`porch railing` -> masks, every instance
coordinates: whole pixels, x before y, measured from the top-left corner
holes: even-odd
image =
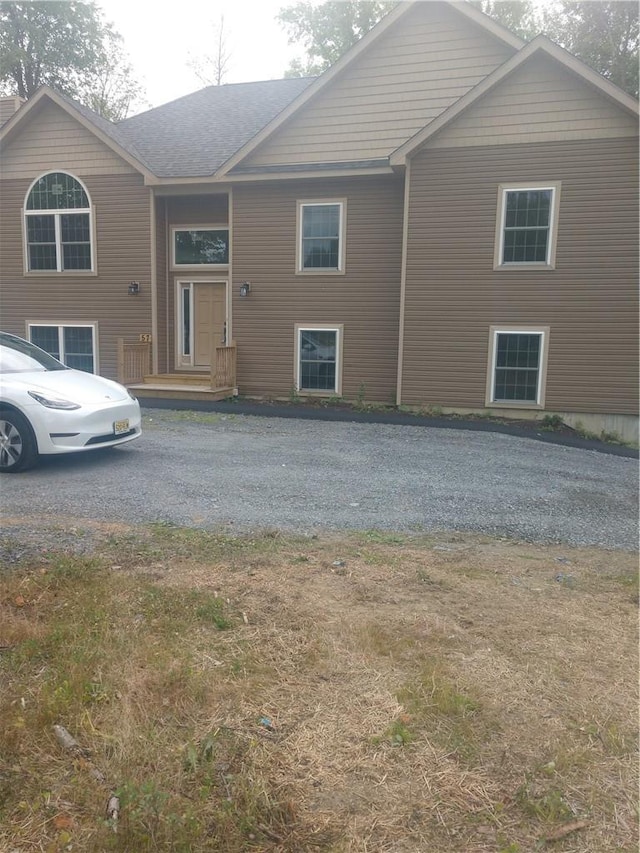
[[[118,381],[122,384],[141,383],[145,376],[151,374],[151,344],[147,342],[127,342],[122,338],[118,338],[117,357],[117,363]]]
[[[236,384],[236,371],[237,351],[235,342],[230,342],[228,345],[215,347],[211,367],[211,382],[212,388],[235,388]]]
[[[145,377],[151,375],[151,344],[146,342],[127,342],[122,338],[118,338],[117,345],[117,366],[118,380],[122,385],[142,383]],[[210,373],[211,388],[236,388],[236,373],[237,351],[235,341],[227,345],[214,348]]]

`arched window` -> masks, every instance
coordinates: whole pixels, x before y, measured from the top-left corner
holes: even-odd
[[[35,180],[27,196],[25,207],[28,270],[62,272],[74,270],[93,271],[91,204],[87,191],[77,179],[63,172],[51,172]]]

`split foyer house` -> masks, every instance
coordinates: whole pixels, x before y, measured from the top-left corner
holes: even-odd
[[[3,329],[26,337],[71,365],[134,384],[140,396],[204,397],[318,395],[456,412],[486,412],[531,418],[550,413],[638,440],[637,101],[542,36],[527,44],[465,2],[402,2],[321,77],[210,87],[114,125],[45,86],[26,103],[4,98],[0,120],[0,305]]]

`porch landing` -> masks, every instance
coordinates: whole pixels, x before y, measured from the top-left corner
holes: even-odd
[[[161,399],[189,401],[220,401],[237,395],[236,370],[237,349],[234,342],[214,347],[211,354],[211,368],[205,372],[151,374],[151,345],[149,341],[126,342],[123,338],[118,338],[118,376],[119,382],[129,388],[141,399]]]
[[[202,401],[217,401],[227,399],[237,395],[237,388],[230,386],[219,386],[213,387],[204,374],[195,376],[180,374],[160,374],[144,376],[143,382],[127,383],[127,388],[133,392],[139,399],[147,398]]]

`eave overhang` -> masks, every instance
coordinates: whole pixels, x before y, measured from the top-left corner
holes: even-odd
[[[237,170],[229,174],[194,177],[171,177],[157,178],[144,182],[151,186],[191,185],[196,184],[202,185],[231,184],[261,181],[288,180],[307,178],[325,178],[382,175],[394,174],[398,171],[389,164],[388,158],[376,160],[339,162],[341,163],[298,164],[287,166],[257,167]]]

